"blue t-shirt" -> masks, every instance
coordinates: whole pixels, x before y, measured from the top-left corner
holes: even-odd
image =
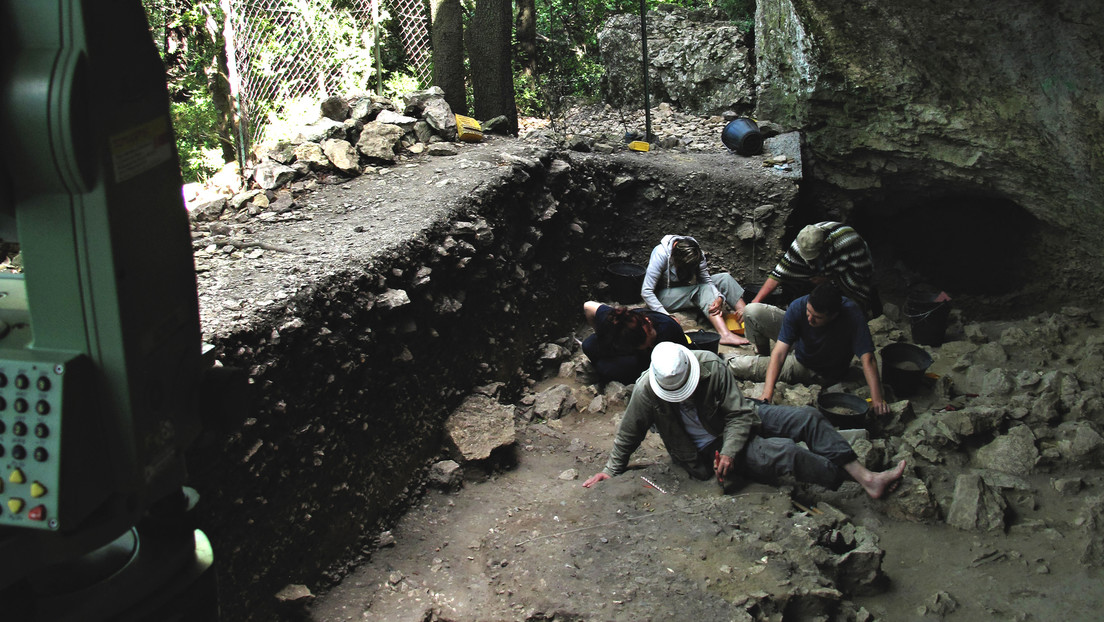
[[[843,304],[839,315],[825,325],[815,328],[809,325],[806,310],[809,296],[803,296],[791,302],[784,316],[778,340],[791,346],[798,361],[803,365],[830,379],[839,379],[845,375],[852,359],[874,351],[873,342],[864,313],[858,305],[847,297],[843,297]]]

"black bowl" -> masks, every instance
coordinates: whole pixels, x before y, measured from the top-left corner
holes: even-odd
[[[818,410],[839,429],[860,429],[866,427],[866,417],[870,409],[870,404],[864,399],[856,395],[839,392],[820,393],[817,399]]]
[[[719,347],[720,335],[715,332],[700,330],[685,333],[690,342],[686,346],[692,350],[707,350],[715,354],[719,352]]]

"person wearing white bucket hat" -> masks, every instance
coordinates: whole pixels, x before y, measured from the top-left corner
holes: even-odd
[[[720,357],[709,351],[692,351],[678,343],[663,342],[653,348],[650,368],[638,379],[620,425],[605,468],[582,483],[587,488],[627,470],[630,457],[654,426],[674,463],[685,469],[694,479],[705,480],[717,475],[719,481],[733,473],[772,482],[784,474],[835,490],[850,475],[871,497],[878,498],[894,487],[906,468],[903,460],[890,470],[875,473],[862,466],[848,443],[816,408],[762,404],[745,398]]]

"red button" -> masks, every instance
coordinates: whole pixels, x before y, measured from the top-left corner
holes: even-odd
[[[27,515],[29,519],[39,521],[44,520],[46,513],[46,509],[44,505],[39,505],[30,510]]]

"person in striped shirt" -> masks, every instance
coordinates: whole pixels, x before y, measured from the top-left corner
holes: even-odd
[[[766,280],[752,302],[760,303],[782,282],[810,282],[815,285],[828,281],[833,282],[843,294],[858,304],[870,319],[880,314],[880,305],[872,286],[873,266],[870,250],[861,236],[850,226],[835,221],[824,221],[804,227]]]

